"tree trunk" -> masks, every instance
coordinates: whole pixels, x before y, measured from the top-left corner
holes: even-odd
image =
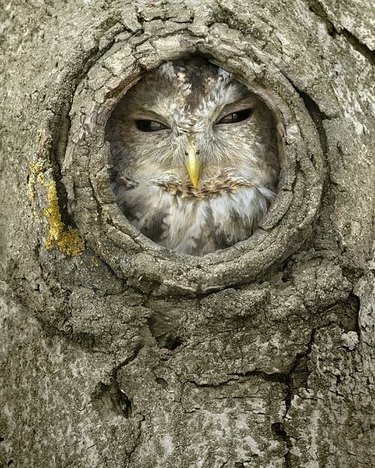
[[[0,347],[0,460],[1,466],[30,467],[238,468],[243,467],[375,467],[374,368],[375,318],[371,253],[374,230],[374,117],[373,28],[375,12],[369,1],[298,0],[287,4],[278,0],[250,1],[180,1],[32,0],[6,3],[1,12],[1,43],[7,57],[0,62],[3,92],[0,224],[2,284]],[[141,73],[163,62],[195,53],[230,71],[264,97],[278,119],[283,170],[278,197],[258,231],[247,241],[201,258],[175,255],[135,232],[118,209],[109,185],[109,150],[105,140],[105,124],[114,106]]]

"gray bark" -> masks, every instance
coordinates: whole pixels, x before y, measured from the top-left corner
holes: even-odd
[[[372,248],[374,233],[374,111],[373,30],[375,13],[370,1],[299,0],[286,4],[278,0],[230,1],[62,1],[33,0],[7,3],[0,12],[2,97],[0,182],[1,302],[0,357],[0,465],[20,467],[215,467],[375,467],[374,372],[375,311]],[[282,178],[277,200],[254,237],[229,249],[202,258],[182,257],[162,249],[134,231],[117,208],[108,184],[109,146],[104,142],[105,122],[117,101],[145,69],[191,53],[203,54],[260,93],[276,113],[282,138]]]

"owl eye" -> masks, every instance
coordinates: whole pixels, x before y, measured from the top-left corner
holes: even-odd
[[[135,125],[138,130],[145,132],[155,132],[168,129],[169,128],[165,125],[159,122],[151,120],[143,119],[141,120],[135,120]]]
[[[228,124],[240,122],[245,120],[250,117],[251,113],[252,115],[252,110],[253,109],[250,108],[228,114],[215,123],[218,125],[219,124]]]

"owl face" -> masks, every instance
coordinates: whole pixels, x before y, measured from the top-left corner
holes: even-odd
[[[241,84],[233,79],[229,73],[203,61],[192,61],[187,64],[183,62],[167,63],[148,75],[130,90],[121,104],[119,129],[123,162],[131,173],[135,170],[147,178],[151,176],[175,181],[197,189],[216,174],[227,171],[246,176],[251,172],[260,177],[265,162],[276,166],[274,124],[271,113],[265,105],[255,94],[250,92]]]
[[[259,97],[233,78],[231,74],[202,59],[193,59],[184,61],[168,62],[143,77],[126,95],[112,115],[107,129],[112,151],[114,188],[119,203],[129,220],[143,232],[149,233],[150,217],[147,210],[161,211],[158,234],[148,235],[163,245],[178,250],[179,240],[170,234],[174,218],[180,220],[182,212],[190,222],[202,217],[201,229],[210,225],[211,237],[215,238],[212,210],[227,211],[227,216],[222,216],[224,224],[227,218],[247,219],[248,228],[241,225],[239,237],[231,232],[222,243],[213,240],[209,251],[216,250],[218,245],[226,246],[249,236],[256,223],[255,218],[249,221],[254,210],[265,212],[268,201],[262,203],[258,200],[253,201],[253,209],[250,202],[245,200],[251,191],[263,189],[270,199],[276,183],[278,171],[275,124],[271,111]],[[189,234],[193,244],[198,236],[197,232]],[[233,204],[239,203],[236,215],[233,211]],[[182,248],[183,253],[191,253],[191,249]],[[147,205],[145,198],[153,197]],[[218,207],[218,200],[223,206]],[[184,237],[182,232],[177,237]]]

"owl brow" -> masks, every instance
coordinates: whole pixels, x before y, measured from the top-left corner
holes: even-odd
[[[220,115],[226,115],[235,112],[241,111],[249,108],[253,108],[256,104],[256,101],[253,96],[246,96],[246,97],[227,104],[224,106],[220,113]]]
[[[167,123],[164,117],[157,113],[149,109],[143,107],[139,107],[139,108],[131,113],[131,117],[136,120],[137,119],[154,120],[163,122]]]

